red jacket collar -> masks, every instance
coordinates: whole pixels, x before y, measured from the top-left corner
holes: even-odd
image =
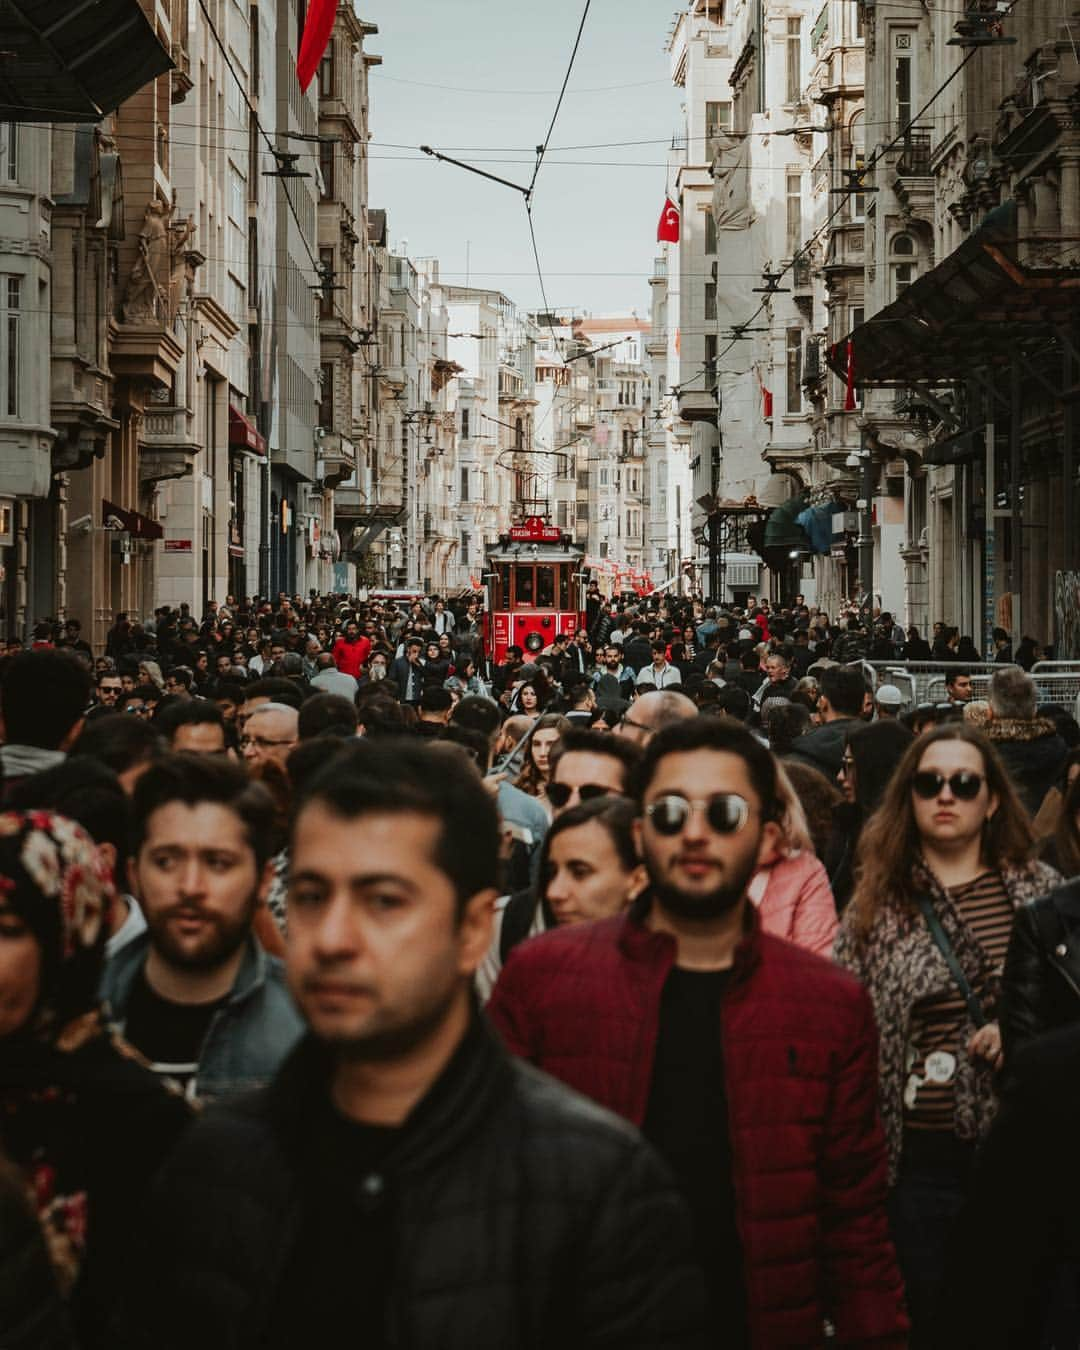
[[[623,917],[617,939],[618,948],[629,960],[659,964],[666,960],[668,967],[675,964],[676,943],[671,934],[649,928],[647,918],[653,902],[652,890],[645,890],[635,901]],[[745,910],[747,930],[736,948],[733,968],[735,984],[740,984],[748,980],[762,959],[762,929],[756,905],[748,904]]]

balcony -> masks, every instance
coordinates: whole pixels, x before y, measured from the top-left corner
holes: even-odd
[[[902,149],[897,162],[896,171],[900,178],[922,178],[931,176],[931,132],[924,130],[914,129],[905,136]]]
[[[145,412],[138,432],[139,454],[139,477],[144,484],[188,476],[193,472],[195,458],[202,450],[202,445],[194,436],[194,417],[187,409],[151,404]]]
[[[322,428],[316,428],[315,445],[317,460],[317,476],[327,487],[335,488],[355,473],[357,459],[355,445],[350,439],[340,433]]]

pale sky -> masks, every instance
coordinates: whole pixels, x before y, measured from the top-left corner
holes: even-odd
[[[467,243],[471,284],[501,289],[524,310],[541,306],[522,195],[409,149],[423,143],[527,186],[538,146],[547,133],[585,0],[363,0],[362,15],[381,30],[364,45],[385,59],[371,74],[370,206],[387,209],[392,246],[407,240],[410,257],[438,257],[445,281],[465,283]],[[536,188],[533,211],[549,305],[578,311],[649,314],[649,286],[657,222],[664,200],[668,145],[680,122],[680,92],[670,84],[665,41],[676,7],[672,0],[593,0],[570,84]],[[557,149],[631,140],[647,143],[580,150]]]

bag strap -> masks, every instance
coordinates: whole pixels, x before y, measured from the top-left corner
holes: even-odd
[[[982,1003],[971,986],[958,960],[952,945],[928,896],[921,895],[916,898],[918,906],[925,920],[931,936],[947,965],[951,975],[965,1002],[970,1018],[978,1029],[988,1022]]]

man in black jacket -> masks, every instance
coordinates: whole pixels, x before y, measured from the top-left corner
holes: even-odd
[[[866,693],[866,681],[861,666],[828,666],[819,677],[820,694],[817,707],[824,724],[798,738],[786,759],[807,764],[825,774],[831,781],[835,781],[840,769],[845,739],[861,714]]]
[[[203,1118],[165,1168],[149,1208],[152,1229],[138,1243],[149,1268],[134,1269],[117,1345],[162,1350],[268,1350],[341,1344],[342,1329],[352,1327],[365,1348],[441,1346],[445,1350],[584,1350],[699,1350],[703,1291],[691,1258],[689,1219],[666,1171],[634,1130],[503,1052],[476,1013],[470,986],[491,936],[499,831],[496,809],[475,770],[453,748],[379,740],[360,743],[309,786],[294,822],[291,843],[289,979],[310,1031],[266,1092]]]

